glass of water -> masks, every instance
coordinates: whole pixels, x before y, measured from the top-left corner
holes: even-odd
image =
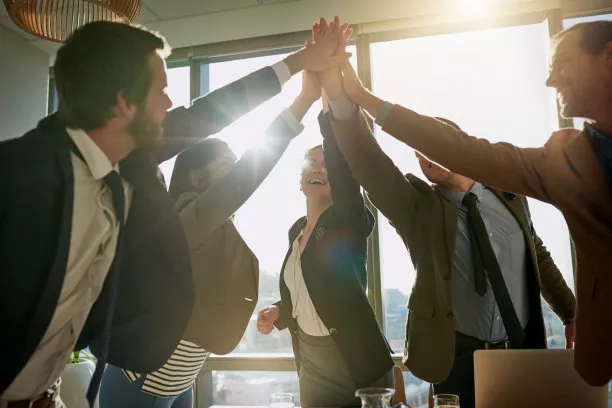
[[[434,396],[434,408],[455,408],[460,407],[459,400],[459,396],[452,394],[439,394]]]
[[[270,401],[269,408],[294,408],[294,397],[292,393],[275,393],[270,395]]]

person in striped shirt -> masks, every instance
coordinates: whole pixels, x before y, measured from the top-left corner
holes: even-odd
[[[209,353],[224,354],[235,348],[243,334],[256,303],[258,284],[258,261],[240,236],[233,223],[233,215],[253,193],[276,164],[290,143],[304,129],[300,122],[310,107],[320,96],[320,86],[311,73],[304,71],[302,91],[290,107],[283,111],[268,128],[265,141],[266,149],[253,148],[236,161],[236,157],[226,144],[219,139],[209,138],[186,150],[177,157],[169,191],[175,200],[191,252],[196,302],[190,323],[175,351],[163,366],[153,373],[139,374],[108,365],[104,374],[100,394],[100,408],[128,407],[133,408],[190,408],[193,404],[192,386]],[[241,307],[239,302],[251,302],[238,317],[232,311]],[[241,296],[241,284],[254,291],[246,296]],[[228,303],[219,310],[215,309],[221,301]],[[221,298],[210,301],[213,296]]]

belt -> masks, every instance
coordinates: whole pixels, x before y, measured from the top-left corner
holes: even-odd
[[[456,332],[456,343],[467,346],[473,348],[474,350],[481,349],[489,350],[508,349],[512,348],[510,341],[506,340],[502,341],[490,342],[484,341],[474,337],[466,335],[457,331]]]
[[[0,408],[56,408],[56,403],[59,399],[59,395],[61,379],[57,379],[59,380],[43,393],[30,399],[14,401],[7,401],[0,399]]]

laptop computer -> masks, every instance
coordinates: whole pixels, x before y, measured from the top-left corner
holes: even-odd
[[[475,408],[557,407],[575,407],[608,408],[608,386],[594,387],[587,384],[574,369],[574,350],[478,350],[474,353],[475,397]]]

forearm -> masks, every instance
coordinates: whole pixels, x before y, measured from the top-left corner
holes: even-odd
[[[249,198],[273,169],[293,138],[304,128],[299,123],[291,125],[289,112],[286,110],[270,125],[264,138],[265,149],[252,148],[245,153],[226,176],[212,185],[193,202],[182,210],[180,215],[192,246],[197,246],[197,243],[228,220]],[[189,231],[194,231],[190,237]]]
[[[310,108],[315,101],[315,100],[304,95],[300,94],[293,102],[290,106],[289,109],[295,117],[298,122],[301,122],[303,118]]]
[[[374,118],[376,118],[379,112],[380,107],[383,103],[383,100],[379,98],[371,92],[364,87],[359,90],[359,91],[348,94],[349,98],[355,103],[360,106]]]

